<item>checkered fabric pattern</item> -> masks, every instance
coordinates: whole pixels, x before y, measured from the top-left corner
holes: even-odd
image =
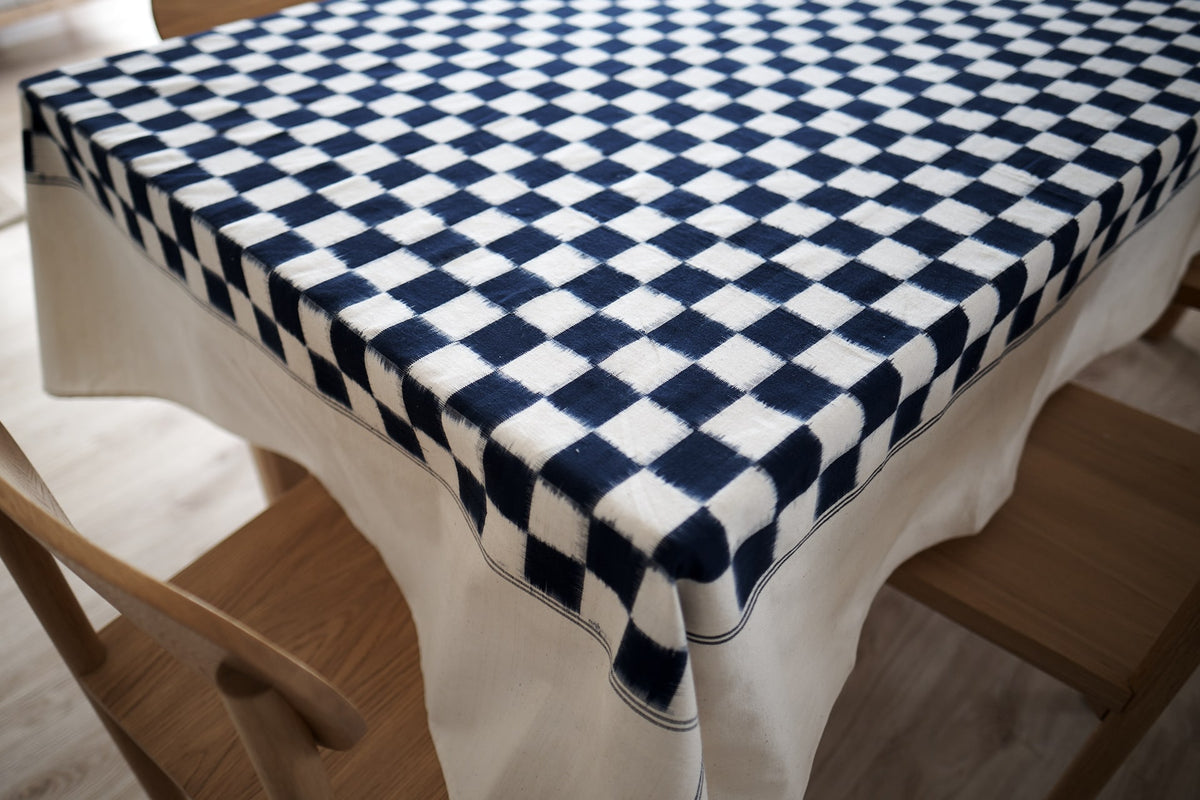
[[[896,449],[932,423],[960,391],[1050,314],[1105,251],[1161,206],[1195,171],[1200,90],[1200,2],[992,0],[336,0],[41,76],[23,83],[31,180],[69,180],[83,187],[154,260],[328,399],[418,458],[458,496],[491,565],[589,630],[611,656],[613,685],[646,718],[665,727],[695,725],[688,647],[735,636],[765,582],[826,518],[851,499]]]

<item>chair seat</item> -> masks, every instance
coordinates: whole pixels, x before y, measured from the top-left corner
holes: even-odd
[[[447,794],[427,726],[415,630],[407,605],[377,552],[350,523],[320,484],[310,477],[288,493],[286,497],[173,578],[171,582],[227,612],[303,660],[330,681],[359,709],[367,723],[367,735],[347,752],[321,751],[337,798],[445,798]],[[105,700],[123,721],[129,734],[195,797],[238,800],[265,796],[215,689],[201,677],[182,666],[122,617],[100,632],[111,656],[103,668],[86,677],[89,691]],[[177,709],[170,717],[161,713],[164,708]]]
[[[947,542],[916,555],[898,568],[889,581],[896,587],[1082,692],[1105,709],[1122,709],[1131,696],[1131,680],[1200,575],[1200,437],[1073,385],[1051,398],[1033,428],[1022,459],[1013,496],[979,535]]]

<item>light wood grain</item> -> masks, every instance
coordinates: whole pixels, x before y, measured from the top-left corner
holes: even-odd
[[[427,729],[415,631],[406,604],[380,558],[315,480],[309,477],[254,520],[189,566],[169,586],[131,568],[76,533],[20,449],[0,426],[0,556],[14,574],[144,788],[154,799],[201,798],[267,797],[273,800],[323,800],[379,796],[398,797],[445,797],[440,768]],[[43,547],[125,613],[96,637],[59,576],[58,568]],[[293,646],[322,671],[332,674],[370,718],[370,744],[357,745],[369,726],[333,686],[290,653]],[[316,744],[349,752],[327,773]]]
[[[1200,662],[1200,444],[1200,436],[1073,385],[1050,399],[1034,426],[1023,454],[1013,495],[979,535],[948,542],[914,556],[896,570],[889,581],[897,588],[1081,691],[1108,713],[1049,796],[1057,800],[1094,797]]]
[[[883,589],[868,616],[855,668],[825,730],[806,800],[1016,800],[1041,797],[1097,723],[1076,692],[887,587]],[[245,444],[184,411],[156,401],[55,399],[40,391],[26,233],[19,225],[0,231],[0,411],[78,524],[106,546],[158,577],[170,576],[262,508],[263,500]],[[144,796],[7,574],[0,577],[0,800],[133,800]],[[134,0],[96,1],[0,31],[0,123],[9,134],[0,138],[0,187],[15,198],[23,192],[16,80],[74,60],[137,48],[155,39],[148,4]],[[1188,313],[1161,343],[1138,342],[1093,365],[1081,379],[1087,386],[1200,431],[1200,314]],[[1101,795],[1104,800],[1194,800],[1200,781],[1200,677],[1194,675]],[[102,623],[113,613],[95,596],[83,604],[93,622]],[[160,537],[163,526],[174,526],[174,536]]]

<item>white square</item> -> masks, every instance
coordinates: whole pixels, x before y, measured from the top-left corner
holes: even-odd
[[[728,284],[692,305],[694,309],[732,330],[739,331],[747,327],[775,309],[775,304],[756,294],[745,291],[732,284]]]
[[[1016,257],[998,249],[972,239],[966,239],[942,255],[943,260],[981,277],[988,279],[994,278],[1014,263]]]
[[[452,340],[459,340],[473,333],[504,316],[505,311],[474,291],[469,291],[442,304],[424,313],[422,318],[435,327]]]
[[[503,174],[495,174],[471,186],[471,193],[492,205],[497,206],[528,193],[528,187],[513,177]]]
[[[711,170],[687,182],[682,188],[708,200],[712,202],[722,202],[748,188],[746,183],[718,170]]]
[[[602,309],[605,314],[624,323],[630,327],[643,333],[648,332],[676,316],[684,310],[684,306],[677,301],[646,286],[639,286],[619,298]]]
[[[748,458],[757,460],[769,453],[803,424],[801,420],[767,406],[748,395],[739,398],[703,424],[700,429]]]
[[[515,313],[524,320],[550,336],[555,336],[595,313],[595,309],[590,305],[580,300],[571,292],[560,289],[554,290],[537,296],[517,308]]]
[[[755,218],[728,205],[717,204],[707,208],[688,218],[688,222],[698,228],[709,232],[722,238],[727,238],[755,222]]]
[[[885,206],[873,200],[867,200],[849,211],[842,215],[842,219],[846,220],[866,229],[885,236],[891,235],[913,221],[914,215],[895,207]]]
[[[607,493],[595,506],[594,515],[635,541],[655,544],[684,522],[701,507],[700,503],[653,473],[644,468],[628,478]],[[646,575],[655,574],[651,569]]]
[[[706,504],[708,510],[722,524],[731,550],[736,551],[737,547],[755,533],[775,521],[775,511],[778,499],[774,482],[766,473],[756,467],[746,470],[730,481]],[[772,409],[765,409],[776,414]]]
[[[965,236],[970,236],[986,224],[991,221],[991,216],[973,207],[952,199],[943,199],[924,213],[924,219],[955,233]]]
[[[881,173],[855,168],[851,168],[836,176],[829,181],[829,185],[839,188],[858,196],[875,197],[896,185],[896,180]]]
[[[494,208],[490,208],[455,224],[455,231],[468,237],[480,245],[487,245],[523,227],[522,222]]]
[[[889,239],[885,239],[878,242],[858,256],[860,261],[892,277],[903,280],[911,276],[929,263],[930,258],[912,248]]]
[[[815,284],[808,287],[792,298],[784,305],[787,309],[801,318],[826,330],[833,330],[857,314],[862,310],[862,306],[844,295],[821,284]]]
[[[644,282],[649,282],[679,265],[678,259],[651,245],[645,244],[638,244],[609,258],[608,265],[621,272]]]
[[[825,336],[793,359],[794,363],[811,371],[841,388],[850,388],[887,359],[883,356],[869,351],[838,336]]]
[[[519,266],[541,278],[553,286],[559,286],[588,271],[595,266],[595,261],[582,253],[567,245],[559,245]]]
[[[324,217],[319,218],[296,228],[295,232],[319,248],[326,248],[344,241],[367,230],[366,225],[359,219],[344,212],[339,211]]]
[[[549,395],[591,369],[588,361],[554,342],[548,341],[542,343],[501,367],[500,372],[522,384],[525,388],[537,394]]]
[[[763,263],[763,258],[753,252],[732,246],[722,241],[718,242],[693,256],[689,261],[692,265],[724,280],[733,280],[742,276]]]
[[[369,340],[388,328],[412,318],[415,314],[407,305],[384,293],[371,296],[342,310],[340,316],[356,331]]]
[[[569,447],[587,434],[589,429],[573,417],[560,410],[544,398],[539,398],[535,403],[504,420],[491,433],[492,439],[534,470],[540,469],[550,458]]]
[[[568,174],[540,186],[535,191],[562,207],[569,207],[599,191],[600,187],[578,176]]]
[[[625,455],[641,465],[648,464],[688,436],[691,430],[683,421],[647,398],[642,398],[606,422],[595,432]]]
[[[627,236],[635,241],[647,241],[673,227],[677,224],[674,220],[650,208],[643,206],[639,206],[609,221],[607,226]]]
[[[775,260],[809,279],[820,280],[851,261],[850,257],[830,248],[815,244],[810,241],[801,241],[776,256]]]
[[[588,521],[571,500],[540,478],[534,483],[529,518],[529,529],[534,536],[554,549],[580,562],[586,562]]]
[[[692,363],[690,359],[663,345],[642,337],[619,349],[598,365],[641,394],[646,394],[672,378]]]
[[[413,363],[410,369],[411,376],[443,402],[456,392],[493,372],[493,367],[465,345],[455,342],[438,349]]]
[[[876,309],[911,326],[923,329],[940,319],[957,304],[925,291],[910,283],[902,283],[870,305]]]
[[[440,267],[446,272],[465,284],[474,287],[505,273],[512,269],[512,263],[502,255],[488,250],[476,249],[456,258]]]
[[[562,241],[569,241],[596,228],[596,223],[591,217],[573,208],[561,208],[539,219],[533,224],[539,229],[553,237]]]
[[[778,370],[784,363],[781,359],[750,340],[740,335],[735,335],[705,355],[698,363],[718,378],[741,391],[747,391]]]

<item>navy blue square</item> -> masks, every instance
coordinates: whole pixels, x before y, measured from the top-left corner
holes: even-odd
[[[562,286],[579,299],[597,308],[608,305],[637,288],[638,284],[637,280],[606,265],[599,265],[587,271]]]
[[[868,435],[895,413],[899,402],[902,381],[899,373],[890,362],[884,362],[866,375],[850,389],[851,394],[858,400],[864,411],[863,436]]]
[[[880,354],[889,355],[895,352],[900,346],[909,341],[918,333],[916,329],[886,314],[871,308],[865,308],[838,328],[836,333],[848,340]]]
[[[556,340],[594,363],[598,363],[628,344],[640,338],[641,334],[623,323],[600,314],[595,314],[584,319],[556,336]]]
[[[758,222],[750,225],[729,237],[729,242],[766,258],[770,258],[797,243],[797,236],[765,223]]]
[[[521,265],[557,247],[559,243],[557,239],[531,226],[527,226],[494,241],[488,245],[489,249],[507,258],[516,264]]]
[[[774,563],[774,552],[777,535],[775,525],[770,525],[758,531],[743,542],[738,548],[732,559],[732,568],[739,605],[744,608],[759,580]]]
[[[644,700],[653,706],[662,709],[668,708],[681,682],[687,663],[687,652],[664,647],[643,632],[631,621],[627,627],[614,659],[614,669],[625,684]]]
[[[487,498],[482,484],[462,465],[456,461],[456,470],[458,478],[458,491],[460,500],[470,519],[477,534],[482,532],[487,510]]]
[[[722,524],[705,508],[701,508],[660,542],[655,549],[653,556],[655,561],[666,574],[677,580],[684,579],[702,582],[711,582],[725,574],[731,563],[727,534]]]
[[[447,345],[450,341],[423,319],[415,317],[385,329],[371,338],[370,344],[382,357],[399,371],[407,370],[414,362]]]
[[[254,311],[256,325],[260,341],[279,358],[284,359],[285,355],[277,324],[259,309],[255,306]]]
[[[416,313],[422,313],[439,306],[467,292],[469,288],[448,273],[438,270],[433,270],[387,291],[390,296],[402,302]]]
[[[382,403],[377,402],[376,406],[383,422],[385,431],[391,440],[398,444],[418,459],[424,460],[424,454],[420,446],[412,426],[398,416]]]
[[[408,417],[415,429],[420,431],[444,447],[449,447],[442,421],[442,404],[435,395],[412,379],[410,375],[405,375],[402,381],[402,397]]]
[[[534,482],[533,473],[521,460],[493,441],[489,441],[485,446],[483,456],[484,478],[487,494],[501,514],[521,528],[527,528],[532,501]]]
[[[374,296],[378,293],[378,289],[371,283],[353,272],[345,272],[328,279],[307,289],[308,296],[320,307],[330,312],[336,312]]]
[[[828,333],[823,329],[797,316],[782,308],[777,308],[742,330],[743,335],[783,358],[789,360],[800,354],[822,339]]]
[[[537,396],[517,382],[498,373],[490,373],[460,389],[448,398],[447,405],[480,427],[485,433],[490,432],[493,428],[536,402]]]
[[[636,402],[641,397],[626,384],[601,368],[592,368],[548,397],[556,406],[580,420],[594,426],[601,425]]]
[[[582,252],[601,261],[605,261],[635,245],[634,241],[623,234],[603,226],[592,229],[571,241],[571,245]]]
[[[650,332],[650,338],[688,356],[699,359],[733,336],[732,331],[703,314],[688,308]]]
[[[986,282],[985,279],[940,260],[934,260],[909,278],[909,282],[925,290],[947,299],[959,302],[967,298]]]
[[[686,223],[680,223],[650,239],[650,243],[678,258],[686,260],[707,249],[719,241],[713,234]]]
[[[698,427],[733,402],[740,394],[737,390],[720,380],[699,365],[692,365],[658,387],[649,394],[650,398],[694,427]]]
[[[706,500],[751,466],[748,459],[705,433],[694,431],[650,464],[650,469],[662,478],[696,499]]]
[[[649,285],[656,290],[670,296],[685,305],[691,305],[723,287],[725,283],[710,273],[699,270],[687,265],[682,265],[672,269],[652,280]]]
[[[591,433],[554,455],[543,467],[542,477],[560,491],[587,509],[591,508],[603,495],[639,470],[638,465],[596,434]]]
[[[613,590],[627,610],[632,608],[646,568],[645,557],[628,539],[600,520],[592,519],[588,528],[586,568]]]
[[[585,572],[583,564],[575,561],[530,535],[526,540],[526,548],[524,570],[526,580],[534,587],[544,592],[572,611],[579,611],[581,602]]]
[[[855,446],[832,462],[820,477],[818,485],[817,514],[823,514],[850,493],[857,483],[857,472],[859,457],[859,448]]]
[[[201,268],[209,304],[223,313],[231,319],[235,318],[232,303],[228,287],[221,277],[206,268]]]
[[[317,388],[326,395],[346,407],[351,406],[343,376],[338,367],[317,354],[309,351],[310,359]]]
[[[829,288],[839,292],[864,305],[872,303],[890,292],[900,285],[900,281],[865,265],[857,261],[850,261],[823,279],[822,283]]]
[[[766,262],[736,280],[734,285],[778,303],[785,303],[812,285],[813,281],[775,262]]]
[[[841,393],[838,387],[807,369],[793,364],[785,364],[751,390],[753,395],[767,405],[803,420],[807,420],[833,400]]]
[[[477,354],[498,366],[505,364],[529,351],[546,340],[545,334],[514,315],[507,315],[484,327],[463,339],[463,343]]]
[[[299,317],[299,305],[301,301],[301,293],[295,286],[275,272],[270,272],[268,276],[268,292],[270,297],[272,317],[279,326],[303,342],[304,338]]]
[[[441,266],[476,249],[477,245],[466,237],[452,230],[443,230],[408,246],[411,251],[435,266]]]
[[[514,268],[495,277],[476,287],[476,290],[491,302],[510,311],[514,310],[530,300],[548,291],[550,287],[538,276],[518,268]]]
[[[913,394],[901,401],[897,409],[889,446],[894,446],[916,429],[924,420],[924,407],[929,391],[929,387],[925,386],[916,390]]]

